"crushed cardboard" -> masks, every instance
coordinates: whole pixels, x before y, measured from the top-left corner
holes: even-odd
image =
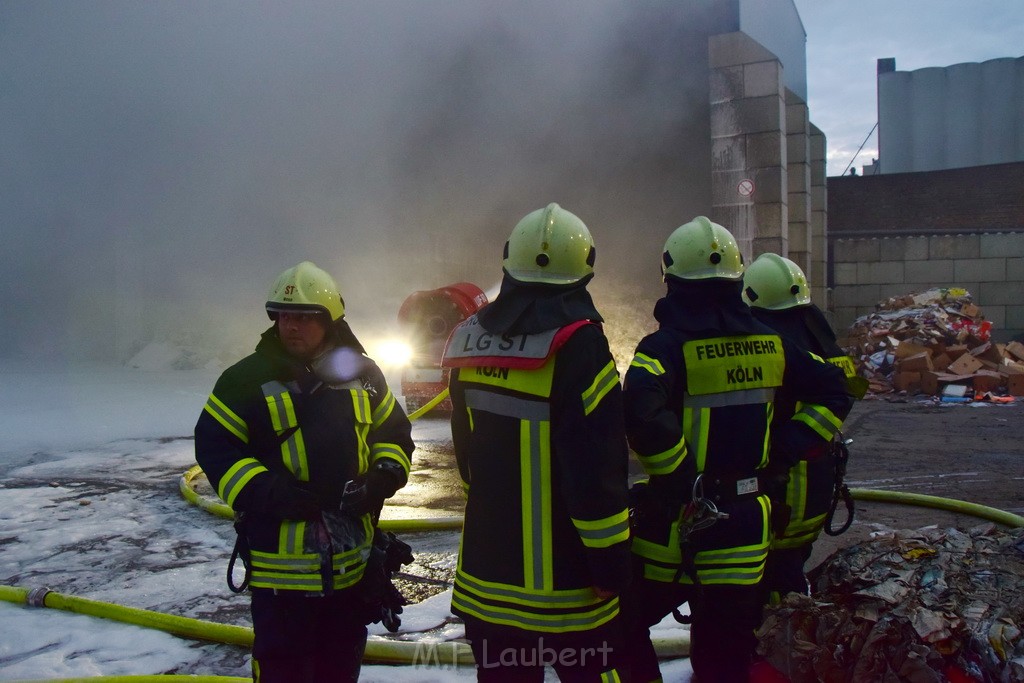
[[[793,683],[881,681],[1024,681],[1024,529],[1001,531],[989,522],[966,532],[954,529],[887,530],[876,532],[873,539],[839,550],[811,573],[812,597],[789,593],[779,604],[768,607],[758,635],[758,652]]]
[[[970,292],[961,288],[935,288],[921,292],[891,298],[878,303],[875,312],[858,318],[839,342],[843,349],[856,360],[859,374],[869,381],[869,395],[876,396],[897,393],[910,395],[921,394],[942,397],[944,388],[952,384],[965,386],[973,391],[963,394],[970,400],[987,400],[985,397],[1024,396],[1024,344],[1015,340],[1005,345],[991,341],[992,324],[986,320],[980,307],[972,302]]]

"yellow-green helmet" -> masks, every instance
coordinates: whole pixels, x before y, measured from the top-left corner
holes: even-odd
[[[726,228],[711,221],[706,216],[699,216],[676,229],[666,241],[662,258],[662,269],[663,279],[672,276],[683,279],[716,279],[739,280],[743,275],[743,262],[736,240]]]
[[[333,322],[345,316],[344,303],[336,283],[330,275],[310,261],[304,261],[282,272],[277,278],[271,287],[266,304],[267,313],[272,320],[276,320],[277,313],[285,311],[325,311]]]
[[[805,274],[797,264],[789,259],[773,253],[764,253],[759,256],[748,266],[744,275],[743,299],[751,306],[771,310],[782,310],[807,304],[811,301],[809,287]]]
[[[504,247],[503,266],[506,273],[516,280],[529,283],[568,284],[574,283],[593,273],[596,252],[592,236],[583,221],[574,214],[562,208],[555,202],[546,207],[527,214],[514,228]]]

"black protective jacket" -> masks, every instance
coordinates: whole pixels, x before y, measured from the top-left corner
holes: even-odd
[[[241,527],[251,552],[251,587],[321,593],[351,587],[362,577],[373,536],[373,514],[341,514],[339,506],[346,483],[373,469],[390,478],[382,495],[391,495],[407,481],[413,448],[410,423],[395,399],[377,365],[354,349],[350,349],[361,361],[361,372],[351,380],[328,383],[318,377],[309,367],[288,357],[273,327],[264,334],[254,353],[226,370],[219,379],[195,427],[195,456],[218,495],[242,517]]]
[[[687,282],[670,280],[668,295],[656,304],[655,315],[661,327],[641,341],[625,378],[624,395],[627,436],[650,478],[632,551],[644,559],[644,577],[654,580],[711,583],[749,585],[759,582],[772,537],[770,499],[774,472],[786,472],[789,462],[770,469],[769,453],[802,451],[809,444],[831,440],[851,407],[840,370],[810,355],[755,319],[740,297],[740,283],[719,281]],[[687,521],[698,474],[706,497],[729,516],[690,537],[680,537],[679,521]],[[795,407],[785,424],[772,426],[772,412],[779,401]],[[788,444],[780,450],[770,448],[772,441]]]

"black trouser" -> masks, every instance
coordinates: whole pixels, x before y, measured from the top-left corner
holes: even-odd
[[[367,634],[365,626],[352,606],[353,596],[349,591],[322,597],[306,595],[298,591],[279,591],[276,595],[269,589],[253,589],[251,604],[254,631],[253,660],[253,680],[259,683],[317,683],[358,680]]]
[[[632,683],[645,683],[662,679],[657,656],[650,638],[650,629],[684,602],[689,602],[692,619],[690,630],[690,659],[697,683],[746,683],[757,642],[755,632],[761,621],[761,595],[759,586],[719,585],[702,585],[699,590],[691,585],[653,581],[642,578],[642,570],[624,600],[624,611],[626,635],[626,654],[629,661],[628,669]]]
[[[626,679],[620,675],[618,679],[610,677],[622,655],[621,638],[621,623],[619,619],[591,631],[562,634],[553,634],[523,631],[519,629],[498,626],[466,618],[466,636],[470,643],[476,664],[477,680],[482,683],[538,683],[544,680],[545,666],[553,667],[562,683],[595,683]]]
[[[770,550],[767,560],[764,577],[761,584],[766,604],[771,602],[775,594],[780,597],[790,592],[794,592],[804,595],[809,595],[809,589],[804,570],[804,566],[812,551],[812,543],[809,542],[796,548],[774,549]]]

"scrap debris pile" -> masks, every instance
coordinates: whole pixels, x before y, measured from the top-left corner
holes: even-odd
[[[793,683],[813,682],[910,681],[914,683],[988,681],[1007,683],[1024,680],[1024,528],[1005,533],[986,523],[967,532],[931,527],[914,531],[885,531],[872,540],[840,550],[812,573],[813,598],[790,593],[780,604],[766,609],[766,618],[758,633],[760,654]]]
[[[870,381],[869,393],[878,395],[898,392],[939,396],[945,402],[966,402],[977,400],[1012,402],[1014,396],[1024,396],[1024,344],[1015,341],[1008,344],[995,343],[991,339],[992,324],[987,321],[967,290],[956,288],[943,288],[892,298],[876,304],[876,311],[857,319],[839,343],[858,362],[858,372]]]

